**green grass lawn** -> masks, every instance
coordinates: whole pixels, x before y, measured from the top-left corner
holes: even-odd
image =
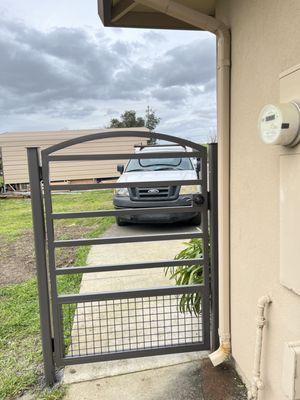
[[[0,383],[0,399],[13,399],[28,391],[34,394],[35,399],[57,400],[63,397],[65,388],[61,386],[51,391],[42,388],[42,375],[43,377],[38,304],[36,279],[35,278],[20,284],[13,284],[5,286],[0,286]],[[32,227],[30,200],[24,199],[0,200],[1,223],[0,228],[0,236],[8,241],[14,241]],[[54,211],[88,210],[105,209],[111,208],[112,202],[112,191],[103,191],[101,192],[88,192],[75,194],[53,195]],[[67,227],[75,225],[89,227],[87,237],[96,237],[102,234],[115,220],[111,217],[105,218],[91,218],[83,220],[61,220],[57,222]],[[74,293],[78,292],[81,276],[69,275],[59,277],[59,287],[65,293]],[[74,265],[85,265],[89,249],[88,247],[77,248]],[[18,263],[17,255],[12,255],[15,259]]]
[[[0,207],[1,222],[0,227],[0,236],[1,236],[9,240],[14,240],[27,229],[32,229],[31,204],[30,199],[12,199],[10,200],[0,200]],[[53,195],[53,212],[84,211],[102,209],[107,209],[111,208],[112,202],[112,192],[108,190],[103,191],[93,191],[70,194],[61,194]],[[68,224],[90,225],[100,220],[95,218],[89,218],[87,219],[69,220]],[[63,222],[60,219],[58,223]],[[65,220],[63,224],[67,224]]]

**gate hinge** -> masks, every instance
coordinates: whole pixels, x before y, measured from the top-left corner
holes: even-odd
[[[42,171],[42,167],[40,165],[38,168],[39,177],[40,181],[43,179]]]
[[[54,354],[55,350],[54,338],[51,338],[51,345],[52,351]]]
[[[211,194],[208,190],[207,195],[207,207],[209,211],[211,208]]]

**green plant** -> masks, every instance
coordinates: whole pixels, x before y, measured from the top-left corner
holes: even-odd
[[[173,267],[171,268],[169,267],[165,269],[166,276],[170,272],[170,279],[175,279],[176,285],[184,285],[199,284],[203,283],[204,278],[203,273],[203,266],[198,264],[193,265]],[[201,313],[201,295],[198,293],[188,293],[182,295],[179,304],[180,312],[187,312],[193,313],[197,316]],[[201,258],[203,252],[203,248],[202,241],[198,239],[192,239],[188,242],[184,243],[187,247],[175,256],[175,260]]]

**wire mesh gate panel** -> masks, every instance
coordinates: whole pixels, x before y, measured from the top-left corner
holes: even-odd
[[[203,343],[202,314],[195,316],[190,313],[181,313],[178,307],[182,294],[165,291],[164,295],[157,296],[154,289],[150,294],[144,293],[140,297],[120,298],[120,293],[115,299],[97,300],[62,305],[63,325],[64,331],[69,333],[65,336],[67,359],[72,359],[85,356],[107,355],[108,360],[110,355],[122,352],[128,356],[128,352],[144,350],[145,351],[162,348],[166,349],[175,346]],[[75,313],[73,321],[68,317],[75,308]]]
[[[208,213],[209,205],[208,190],[207,149],[195,143],[172,136],[155,133],[127,131],[116,131],[95,134],[66,141],[42,151],[42,164],[40,169],[38,162],[38,149],[28,149],[29,168],[31,184],[41,315],[43,328],[42,332],[46,377],[52,375],[54,363],[59,366],[71,364],[199,350],[210,349],[211,303],[210,277],[213,272],[210,257],[209,228]],[[181,180],[165,180],[154,182],[107,182],[80,184],[51,184],[49,171],[51,162],[58,162],[90,160],[111,160],[163,158],[196,158],[201,166],[197,179]],[[58,240],[55,236],[54,221],[61,219],[85,218],[149,214],[153,213],[201,213],[201,226],[194,232],[162,233],[151,235],[144,235],[86,239]],[[159,260],[135,263],[113,265],[57,267],[55,256],[56,250],[71,247],[121,243],[145,243],[157,241],[186,240],[196,238],[202,241],[203,253],[199,259],[173,260]],[[81,191],[97,189],[130,188],[140,193],[142,188],[180,187],[188,185],[198,185],[199,193],[194,195],[190,204],[182,206],[158,206],[133,208],[59,213],[53,211],[52,198],[53,191]],[[112,271],[110,272],[170,267],[188,267],[194,265],[201,265],[203,269],[203,283],[174,286],[135,289],[109,292],[58,294],[57,277],[63,275]],[[113,137],[128,137],[128,136],[167,140],[181,146],[190,147],[192,151],[173,151],[145,152],[130,154],[89,154],[63,155],[56,152],[79,143]],[[186,297],[198,302],[198,313],[183,306]],[[45,217],[43,215],[43,206],[40,180],[43,180]],[[49,349],[48,340],[54,341],[53,354]],[[48,260],[46,265],[46,252]]]

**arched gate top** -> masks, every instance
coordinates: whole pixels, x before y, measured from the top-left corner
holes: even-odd
[[[49,155],[55,152],[69,147],[78,144],[82,143],[101,139],[121,137],[134,137],[141,138],[156,139],[168,141],[177,144],[181,146],[185,146],[189,147],[198,152],[202,155],[206,155],[206,148],[201,145],[188,140],[171,135],[164,134],[144,131],[126,130],[117,130],[113,131],[104,131],[82,136],[61,142],[45,149],[41,153],[45,155]]]

